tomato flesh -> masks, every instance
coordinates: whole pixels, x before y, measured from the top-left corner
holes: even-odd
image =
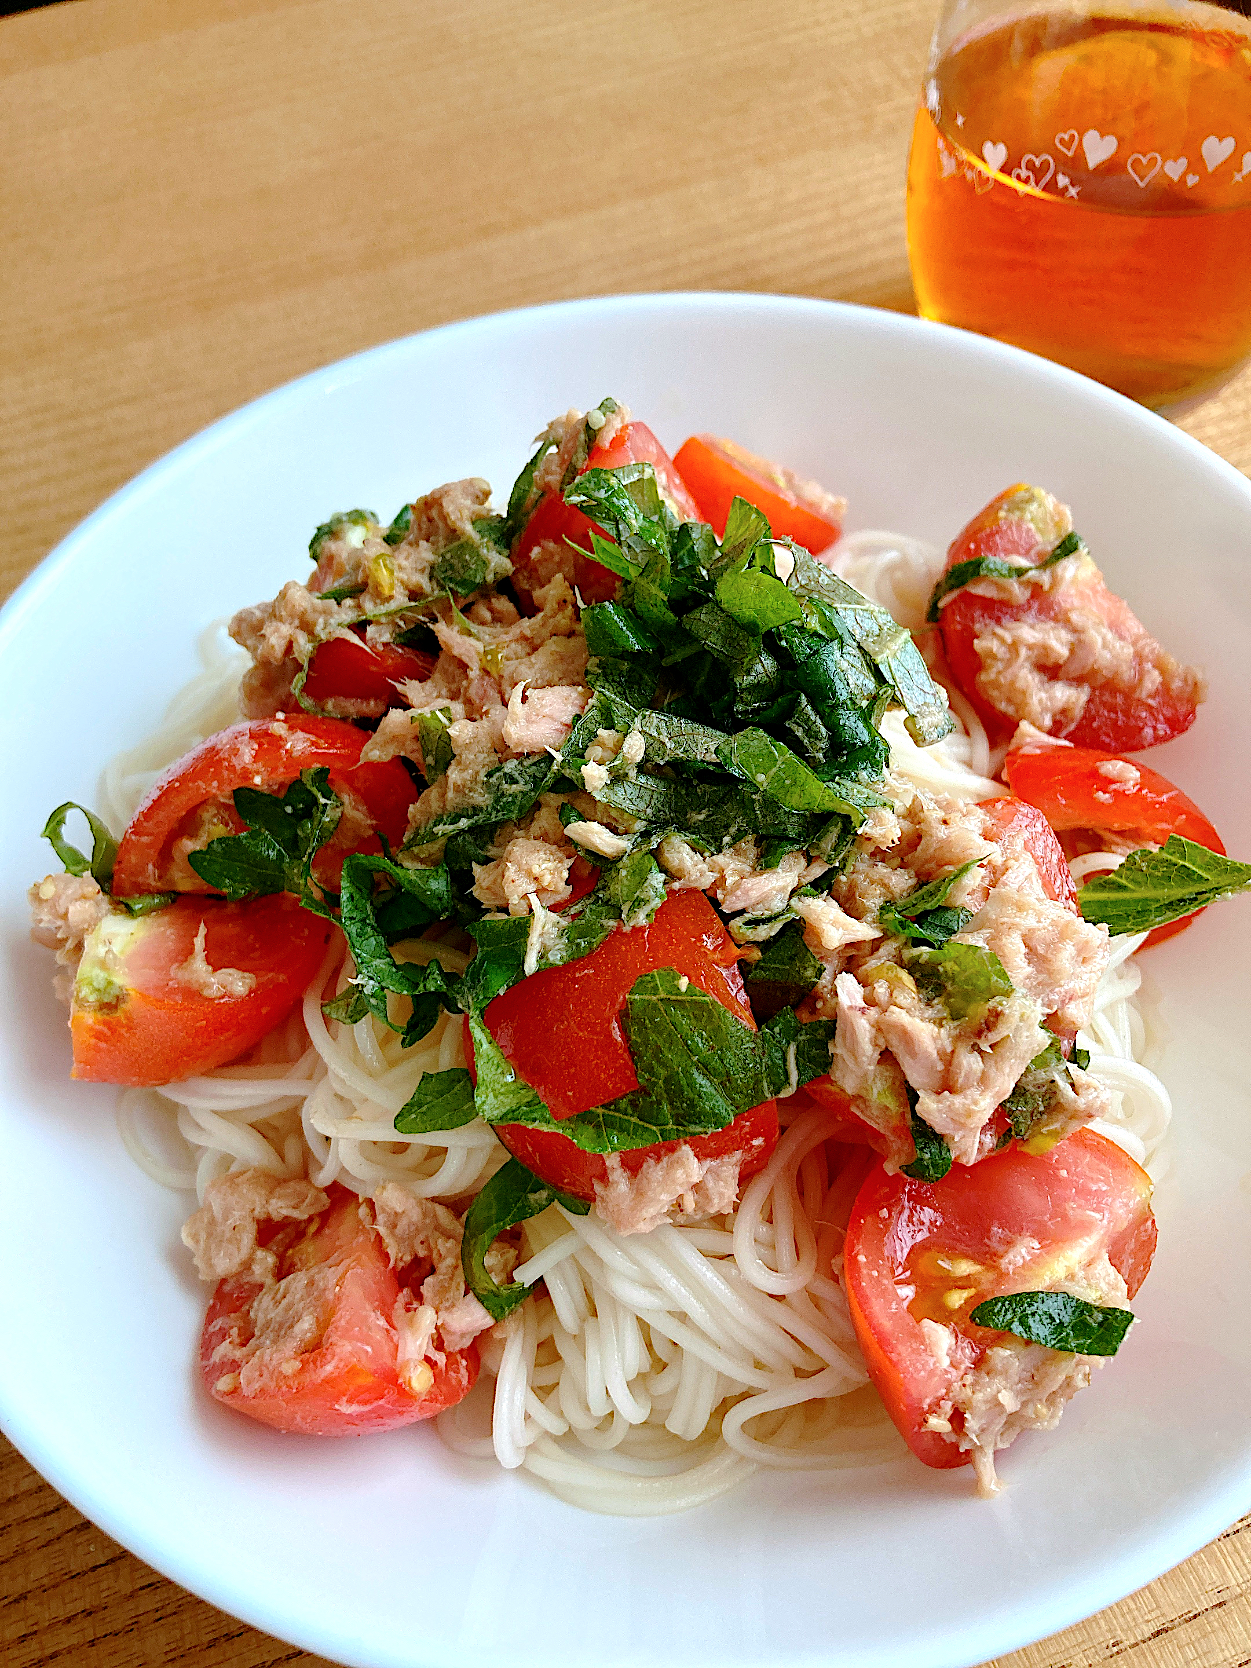
[[[74,1078],[150,1087],[211,1071],[250,1049],[289,1013],[315,975],[334,927],[281,893],[240,905],[209,898],[181,898],[167,908],[136,918],[111,915],[89,934],[73,990],[70,1020]],[[205,994],[189,971],[201,925],[204,929],[203,960],[214,971],[229,969],[251,976],[251,987],[239,994]]]
[[[755,1025],[736,962],[737,951],[708,900],[699,891],[672,892],[649,926],[614,930],[593,953],[563,966],[539,971],[495,999],[485,1010],[485,1024],[506,1057],[559,1120],[596,1107],[638,1088],[638,1082],[621,1018],[627,993],[644,972],[671,966],[755,1030]],[[584,1151],[570,1139],[555,1132],[504,1124],[495,1131],[514,1156],[549,1183],[580,1198],[593,1199],[595,1183],[608,1180],[605,1156]],[[688,1143],[697,1158],[710,1159],[742,1151],[742,1177],[762,1169],[777,1142],[777,1104],[772,1099],[738,1116],[727,1128],[682,1142],[659,1143],[619,1154],[626,1174],[635,1174],[648,1159],[663,1157]],[[473,1056],[466,1024],[466,1053]]]
[[[969,1313],[987,1297],[1043,1289],[1095,1265],[1104,1254],[1124,1279],[1131,1299],[1148,1273],[1157,1240],[1149,1178],[1118,1145],[1088,1130],[1080,1130],[1043,1155],[1031,1155],[1015,1145],[970,1167],[954,1166],[942,1180],[928,1185],[878,1166],[865,1180],[852,1211],[846,1242],[845,1284],[853,1322],[872,1379],[890,1415],[913,1452],[928,1465],[943,1468],[969,1463],[969,1454],[925,1424],[962,1375],[1006,1335],[972,1324]],[[926,1339],[922,1319],[954,1328],[953,1363],[941,1366]]]
[[[1063,849],[1050,822],[1040,809],[1020,798],[1005,797],[980,802],[980,807],[992,824],[992,837],[997,839],[1013,832],[1019,833],[1038,870],[1045,891],[1052,900],[1063,904],[1075,914],[1080,914],[1077,899],[1077,889]]]
[[[1172,833],[1224,855],[1226,848],[1211,822],[1191,799],[1164,776],[1145,765],[1116,754],[1078,747],[1041,747],[1014,750],[1005,760],[1005,773],[1014,793],[1038,808],[1052,827],[1062,831],[1089,831],[1094,834],[1113,833],[1130,837],[1145,846],[1162,846]],[[1188,927],[1202,911],[1197,912],[1151,931],[1143,947],[1163,941]]]
[[[392,1318],[402,1285],[375,1231],[361,1216],[360,1200],[338,1184],[331,1184],[329,1208],[310,1223],[260,1232],[259,1239],[278,1255],[277,1279],[296,1278],[288,1292],[297,1300],[300,1277],[310,1286],[324,1269],[333,1277],[328,1301],[303,1300],[316,1331],[316,1343],[298,1353],[277,1351],[269,1361],[262,1350],[249,1361],[245,1350],[254,1337],[250,1307],[263,1287],[243,1275],[220,1281],[210,1303],[201,1339],[200,1370],[206,1388],[218,1403],[279,1430],[317,1436],[355,1435],[394,1428],[428,1418],[460,1401],[476,1380],[479,1362],[475,1344],[460,1351],[432,1351],[426,1358],[434,1383],[420,1396],[414,1396],[399,1377],[397,1336]]]
[[[727,439],[701,433],[685,441],[674,460],[698,505],[702,516],[721,537],[733,499],[740,496],[766,514],[775,538],[791,538],[815,555],[829,547],[840,537],[845,501],[825,492],[786,469],[749,452]]]
[[[938,623],[950,673],[987,728],[993,743],[1010,737],[1018,719],[991,704],[977,684],[983,668],[976,641],[997,626],[1065,624],[1076,609],[1102,623],[1119,641],[1129,644],[1159,672],[1182,672],[1140,623],[1126,602],[1108,588],[1094,565],[1059,592],[1031,585],[1023,602],[976,594],[965,587],[942,604]],[[1058,716],[1049,731],[1081,745],[1127,752],[1161,743],[1184,732],[1194,722],[1199,696],[1195,677],[1176,679],[1166,675],[1148,696],[1115,688],[1110,682],[1093,683],[1081,714],[1068,725]],[[1030,564],[1040,561],[1063,535],[1066,524],[1055,501],[1039,489],[1019,483],[994,499],[960,533],[949,549],[947,571],[976,557],[1022,558]],[[1067,681],[1091,682],[1072,673]]]
[[[304,715],[241,722],[212,736],[175,763],[158,779],[135,813],[120,842],[113,875],[113,892],[123,897],[164,890],[209,891],[206,883],[191,884],[173,868],[174,848],[179,839],[197,839],[197,821],[210,812],[213,833],[237,833],[243,826],[229,799],[236,787],[254,786],[268,792],[282,792],[305,768],[328,767],[332,787],[394,845],[400,844],[406,834],[408,809],[416,796],[416,787],[399,760],[361,764],[360,756],[369,734],[342,720]],[[335,885],[345,851],[332,845],[323,852],[315,873],[328,884]],[[376,837],[360,842],[355,849],[381,850]]]
[[[334,637],[321,644],[312,655],[303,691],[309,701],[322,706],[337,698],[370,705],[381,711],[399,704],[396,685],[408,681],[425,681],[431,676],[436,662],[432,655],[394,644],[368,645],[360,635]]]
[[[540,544],[572,542],[581,547],[574,561],[574,584],[587,604],[613,600],[620,582],[618,576],[589,557],[592,530],[607,536],[604,529],[581,511],[565,503],[559,492],[545,494],[521,534],[512,556],[514,588],[525,603],[533,609],[533,554]],[[640,421],[623,425],[607,446],[597,443],[590,451],[584,469],[614,469],[636,461],[652,464],[662,491],[680,521],[699,521],[699,510],[675,464],[651,430]]]

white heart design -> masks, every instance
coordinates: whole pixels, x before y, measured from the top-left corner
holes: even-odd
[[[1066,188],[1069,184],[1069,178],[1066,174],[1061,172],[1056,177],[1059,188]]]
[[[1007,147],[1005,143],[985,141],[982,146],[982,155],[988,167],[994,172],[1001,171],[1007,156]]]
[[[1128,159],[1127,170],[1139,188],[1145,188],[1161,167],[1161,158],[1159,153],[1136,153]]]
[[[1076,150],[1079,140],[1079,136],[1076,130],[1072,129],[1056,135],[1055,142],[1058,149],[1068,158],[1072,158]]]
[[[1114,136],[1101,134],[1093,128],[1086,131],[1082,136],[1082,145],[1088,168],[1092,170],[1110,158],[1118,148],[1118,141]]]
[[[1235,141],[1232,135],[1222,140],[1211,134],[1202,142],[1201,151],[1208,172],[1211,173],[1233,153]]]
[[[1179,158],[1166,161],[1163,166],[1166,173],[1174,182],[1178,181],[1186,169],[1188,162],[1188,158],[1184,156]]]
[[[1241,166],[1241,170],[1243,175],[1251,174],[1251,149],[1243,154]]]
[[[1041,190],[1046,186],[1054,171],[1054,161],[1049,154],[1036,155],[1031,153],[1023,156],[1021,164],[1012,174],[1013,179]]]
[[[1194,184],[1198,183],[1199,177],[1197,174],[1191,173],[1186,175],[1186,183],[1188,187],[1193,187]]]

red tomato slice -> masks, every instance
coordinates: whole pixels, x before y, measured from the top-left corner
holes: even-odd
[[[639,1087],[620,1016],[627,993],[643,972],[671,966],[742,1019],[751,1030],[756,1028],[735,959],[738,953],[708,900],[699,891],[672,892],[649,926],[614,930],[594,953],[564,966],[540,971],[495,999],[485,1011],[486,1026],[518,1073],[540,1095],[557,1119],[574,1116]],[[605,1156],[584,1151],[571,1140],[554,1132],[509,1125],[495,1127],[500,1139],[521,1162],[551,1184],[578,1197],[594,1199],[594,1182],[608,1179]],[[693,1138],[688,1144],[700,1160],[743,1152],[742,1177],[762,1169],[777,1142],[777,1102],[770,1100],[741,1115],[723,1130]],[[674,1141],[621,1153],[622,1168],[634,1175],[647,1159],[665,1156],[684,1144]],[[466,1023],[466,1053],[472,1060],[472,1047]]]
[[[993,837],[997,838],[1015,831],[1019,832],[1038,869],[1044,889],[1052,900],[1065,904],[1074,914],[1080,914],[1077,901],[1077,889],[1064,851],[1049,820],[1035,805],[1020,798],[1004,797],[980,802],[981,808],[993,825]]]
[[[790,1104],[797,1112],[805,1103],[803,1097],[821,1107],[832,1119],[829,1139],[852,1146],[866,1145],[896,1166],[906,1165],[915,1159],[916,1152],[909,1119],[904,1109],[893,1115],[884,1107],[879,1108],[882,1118],[881,1126],[871,1123],[857,1112],[845,1091],[827,1074],[811,1081],[796,1092]]]
[[[344,721],[301,714],[239,723],[210,737],[173,765],[158,779],[136,812],[120,843],[113,875],[113,892],[122,897],[163,890],[209,891],[184,863],[175,867],[176,850],[197,849],[215,835],[238,832],[243,827],[229,798],[237,787],[255,786],[269,792],[282,792],[305,768],[329,767],[332,787],[345,798],[347,832],[358,832],[366,822],[397,846],[406,835],[408,806],[416,799],[416,786],[398,760],[360,765],[358,761],[369,734]],[[356,839],[350,846],[343,843],[344,824],[317,869],[318,878],[335,885],[347,849],[381,850],[377,841]]]
[[[721,537],[733,499],[740,496],[766,514],[775,537],[789,537],[815,555],[827,548],[839,538],[847,502],[783,467],[753,454],[732,441],[705,433],[688,438],[674,459],[698,505],[702,516]]]
[[[1042,747],[1013,750],[1005,760],[1005,771],[1013,792],[1039,809],[1053,828],[1063,831],[1079,830],[1127,836],[1144,846],[1161,846],[1174,833],[1223,855],[1226,849],[1217,831],[1197,805],[1163,775],[1142,764],[1116,754],[1075,747]],[[1183,931],[1202,911],[1151,931],[1144,948]]]
[[[433,1381],[416,1396],[399,1376],[397,1332],[392,1318],[402,1287],[377,1234],[362,1217],[360,1200],[336,1183],[331,1185],[329,1209],[305,1225],[262,1225],[259,1241],[277,1253],[285,1338],[247,1353],[256,1336],[252,1305],[263,1287],[241,1275],[220,1282],[209,1305],[200,1346],[200,1371],[207,1390],[220,1403],[279,1430],[317,1436],[355,1435],[394,1428],[430,1417],[460,1401],[476,1380],[480,1360],[475,1344],[456,1352],[434,1350],[424,1359]],[[287,1342],[298,1327],[301,1340]]]
[[[871,1377],[891,1416],[913,1452],[928,1465],[943,1468],[969,1463],[969,1455],[927,1424],[963,1374],[976,1365],[1005,1335],[972,1324],[969,1312],[987,1298],[1012,1292],[1041,1290],[1107,1256],[1134,1296],[1151,1265],[1156,1239],[1149,1178],[1117,1145],[1101,1136],[1082,1129],[1043,1155],[1030,1155],[1015,1145],[970,1167],[954,1166],[943,1180],[929,1185],[877,1166],[860,1188],[846,1240],[845,1283],[853,1322]],[[950,1365],[940,1365],[921,1327],[923,1319],[954,1328]]]
[[[181,898],[169,907],[137,918],[112,913],[88,935],[73,989],[70,1020],[75,1078],[140,1086],[160,1085],[212,1070],[248,1050],[286,1016],[316,974],[333,927],[281,893],[238,905],[211,898]],[[231,995],[229,977],[218,994],[208,994],[196,978],[192,960],[214,971],[229,970],[251,976],[251,986]],[[203,958],[196,955],[196,939],[203,925]]]
[[[372,646],[358,635],[331,638],[319,646],[312,656],[303,692],[311,702],[321,706],[336,698],[371,704],[381,711],[398,704],[396,684],[409,680],[426,681],[431,675],[436,664],[434,656],[395,644]]]
[[[632,462],[652,463],[661,489],[680,521],[698,521],[701,514],[674,463],[650,429],[640,421],[623,425],[608,446],[597,444],[590,450],[585,469],[614,469]],[[590,530],[605,531],[578,509],[566,504],[558,494],[548,494],[540,501],[520,537],[512,557],[514,587],[522,601],[532,608],[532,554],[541,543],[572,541],[588,552],[591,548]],[[574,582],[587,604],[611,600],[616,594],[620,578],[589,557],[580,554],[575,557]]]
[[[955,592],[940,608],[940,632],[951,675],[986,726],[993,742],[1009,737],[1025,711],[1012,712],[991,702],[978,683],[984,669],[976,641],[994,628],[1031,624],[1042,628],[1073,623],[1088,628],[1092,619],[1123,644],[1133,646],[1139,679],[1156,680],[1155,690],[1145,696],[1072,671],[1065,681],[1087,684],[1091,691],[1080,714],[1071,722],[1058,715],[1048,727],[1051,733],[1091,747],[1131,751],[1162,743],[1191,727],[1202,695],[1202,681],[1195,672],[1178,664],[1147,632],[1124,600],[1109,590],[1092,562],[1060,592],[1029,584],[1023,601],[979,595],[966,588]],[[1038,562],[1065,534],[1068,519],[1056,501],[1039,489],[1019,483],[995,499],[967,525],[949,548],[947,570],[976,557],[1006,557]]]

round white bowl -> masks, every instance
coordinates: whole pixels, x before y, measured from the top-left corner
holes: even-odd
[[[1001,1464],[1009,1488],[991,1504],[974,1498],[969,1471],[931,1472],[910,1459],[852,1473],[760,1475],[738,1492],[682,1517],[632,1521],[583,1514],[556,1501],[530,1478],[452,1456],[429,1427],[338,1443],[278,1436],[207,1403],[192,1368],[204,1300],[177,1238],[186,1200],[163,1193],[130,1163],[115,1133],[109,1088],[69,1083],[69,1037],[50,990],[50,958],[27,939],[24,887],[56,864],[37,836],[49,809],[69,796],[90,804],[102,760],[142,736],[191,670],[196,631],[304,572],[308,532],[331,511],[364,502],[385,513],[443,479],[482,473],[505,491],[547,417],[615,393],[674,447],[695,430],[724,432],[848,495],[850,527],[884,526],[944,543],[990,495],[1024,478],[1065,498],[1110,581],[1175,653],[1208,668],[1212,695],[1192,732],[1151,757],[1204,805],[1237,855],[1251,855],[1246,668],[1251,661],[1251,483],[1176,429],[1105,389],[1012,348],[906,317],[815,301],[757,296],[668,295],[590,300],[469,321],[376,349],[277,390],[180,447],[97,510],[33,575],[0,616],[0,702],[10,734],[0,840],[6,978],[0,1088],[0,1415],[11,1438],[56,1487],[114,1537],[171,1578],[273,1635],[361,1668],[740,1668],[965,1667],[1064,1627],[1156,1577],[1251,1507],[1249,1049],[1251,903],[1225,902],[1149,959],[1169,1042],[1162,1071],[1176,1099],[1172,1170],[1157,1194],[1161,1246],[1129,1344],[1050,1435],[1023,1438]]]

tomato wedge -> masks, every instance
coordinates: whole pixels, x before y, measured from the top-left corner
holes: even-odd
[[[680,521],[699,521],[700,512],[674,463],[650,429],[640,421],[622,425],[608,445],[596,444],[588,455],[585,469],[614,469],[633,462],[652,463],[661,489]],[[541,544],[571,541],[589,553],[591,530],[605,532],[581,511],[565,503],[559,493],[548,493],[541,499],[521,535],[513,553],[513,584],[520,598],[533,609],[533,582],[540,577],[534,572],[534,553]],[[587,555],[576,555],[573,581],[587,604],[611,600],[616,594],[620,578]]]
[[[390,1429],[428,1418],[460,1401],[476,1380],[479,1364],[476,1344],[459,1351],[430,1350],[423,1362],[431,1382],[416,1395],[400,1375],[398,1338],[393,1318],[402,1288],[379,1237],[362,1215],[361,1201],[337,1183],[330,1186],[330,1207],[306,1225],[259,1224],[258,1241],[277,1255],[278,1289],[257,1315],[256,1301],[267,1289],[243,1275],[220,1281],[208,1309],[200,1346],[200,1371],[207,1390],[219,1403],[279,1430],[317,1436],[355,1435]]]
[[[1139,847],[1159,847],[1174,833],[1223,855],[1226,848],[1210,820],[1184,792],[1152,768],[1117,754],[1085,748],[1042,746],[1011,751],[1005,762],[1005,773],[1014,793],[1038,808],[1053,829],[1091,835],[1090,849],[1101,849],[1106,842],[1096,837],[1111,833]],[[1153,930],[1145,942],[1149,946],[1184,930],[1202,911]]]
[[[756,1029],[736,961],[737,951],[708,900],[699,891],[672,892],[649,926],[615,930],[593,953],[567,965],[538,972],[495,999],[485,1011],[486,1026],[520,1076],[533,1087],[558,1119],[572,1116],[637,1089],[638,1081],[620,1017],[627,993],[643,972],[671,966],[736,1015],[752,1030]],[[495,1132],[519,1161],[555,1187],[585,1199],[595,1198],[595,1184],[609,1177],[604,1155],[585,1152],[563,1134],[504,1124]],[[720,1132],[693,1137],[688,1144],[699,1160],[742,1152],[741,1177],[762,1169],[777,1142],[777,1102],[770,1100],[742,1114]],[[674,1153],[683,1143],[673,1141],[621,1153],[622,1169],[634,1176],[647,1160]],[[472,1059],[472,1046],[466,1024],[466,1053]]]
[[[1051,571],[1056,585],[1032,581],[977,580],[996,593],[984,595],[965,586],[941,604],[939,626],[950,673],[987,728],[993,743],[1007,739],[1022,719],[1044,732],[1097,748],[1129,752],[1161,743],[1189,729],[1204,691],[1200,674],[1179,664],[1143,627],[1125,601],[1108,589],[1090,557],[1074,555]],[[1069,514],[1053,497],[1037,488],[1019,483],[997,497],[964,528],[949,549],[947,571],[978,557],[1023,558],[1030,566],[1039,563],[1069,530]]]
[[[1044,1290],[1096,1271],[1105,1255],[1133,1298],[1151,1265],[1156,1239],[1149,1178],[1118,1145],[1088,1130],[1080,1130],[1043,1155],[1030,1155],[1015,1145],[968,1168],[955,1165],[943,1180],[927,1185],[879,1166],[867,1177],[856,1200],[846,1239],[845,1282],[851,1315],[870,1375],[896,1425],[918,1459],[940,1469],[968,1463],[971,1455],[959,1447],[960,1414],[950,1417],[951,1396],[1008,1335],[974,1325],[968,1315],[982,1300],[1007,1293]],[[944,1419],[956,1428],[950,1437],[939,1427]]]
[[[336,836],[315,872],[328,884],[336,883],[344,854],[351,849],[380,850],[377,840],[367,837],[370,828],[380,831],[394,846],[402,842],[407,830],[407,810],[418,794],[414,783],[398,760],[359,764],[369,734],[344,721],[301,714],[239,723],[210,737],[169,768],[155,783],[133,817],[120,843],[113,875],[113,892],[122,897],[157,891],[210,891],[186,862],[186,851],[202,848],[213,836],[238,832],[243,827],[230,799],[237,787],[252,786],[279,793],[307,768],[329,767],[331,786],[345,799],[345,815]]]
[[[1073,913],[1078,914],[1077,890],[1064,850],[1047,816],[1024,796],[1015,798],[1005,797],[980,802],[980,807],[992,824],[994,839],[1015,831],[1021,834],[1026,848],[1034,860],[1045,890],[1053,901],[1065,904]]]
[[[396,684],[407,681],[425,681],[432,675],[436,662],[434,656],[396,644],[370,645],[359,635],[332,637],[318,647],[311,658],[303,692],[311,702],[323,707],[337,698],[377,709],[374,716],[399,703]]]
[[[88,934],[72,991],[70,1024],[75,1078],[151,1087],[210,1071],[248,1050],[287,1015],[317,972],[333,926],[280,893],[238,905],[211,898],[181,898],[168,907],[139,917],[111,913]]]
[[[755,455],[728,439],[701,433],[685,441],[674,461],[698,506],[702,516],[721,537],[733,498],[742,497],[766,514],[775,537],[790,538],[816,555],[840,537],[847,502],[782,466]]]

